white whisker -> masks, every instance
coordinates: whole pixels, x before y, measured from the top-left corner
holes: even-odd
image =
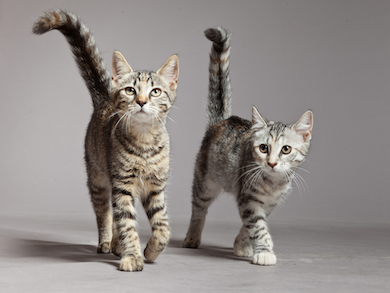
[[[309,171],[300,167],[295,167],[295,169],[301,170],[307,173],[311,173]]]
[[[176,124],[178,123],[173,119],[167,115],[166,117],[170,120]]]
[[[122,115],[113,128],[111,134],[112,137],[116,131],[116,129],[119,124],[126,115],[127,117],[128,111],[126,114]]]

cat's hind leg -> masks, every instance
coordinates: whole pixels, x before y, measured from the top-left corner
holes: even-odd
[[[213,181],[204,177],[200,176],[196,171],[195,174],[192,189],[192,214],[189,227],[185,238],[182,244],[182,247],[187,248],[198,248],[200,244],[201,240],[201,236],[202,232],[205,222],[206,215],[209,207],[213,201],[219,194],[221,190],[221,187]]]
[[[93,207],[96,217],[99,239],[97,250],[98,253],[110,253],[111,249],[112,231],[112,216],[110,204],[111,187],[109,182],[102,177],[98,174],[90,174],[93,172],[89,173],[88,186]]]

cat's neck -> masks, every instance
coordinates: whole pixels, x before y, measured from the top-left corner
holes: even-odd
[[[132,124],[128,131],[128,135],[145,144],[150,144],[155,142],[156,138],[160,136],[162,132],[166,131],[165,125],[164,124],[155,122],[156,123],[136,123]]]
[[[261,175],[262,177],[263,182],[265,182],[269,185],[276,187],[284,188],[286,186],[290,185],[292,180],[291,180],[290,176],[287,176],[279,172],[275,174],[264,173]]]

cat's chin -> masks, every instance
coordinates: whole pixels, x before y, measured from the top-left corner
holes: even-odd
[[[270,167],[270,169],[266,171],[266,174],[270,177],[276,178],[281,177],[283,176],[283,172],[280,170],[273,168],[272,170]]]
[[[153,115],[146,112],[143,110],[141,110],[134,114],[134,120],[138,122],[138,123],[142,123],[151,124],[153,120]]]

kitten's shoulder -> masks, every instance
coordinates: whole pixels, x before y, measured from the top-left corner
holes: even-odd
[[[205,137],[206,140],[217,140],[220,138],[233,135],[233,136],[237,137],[238,134],[243,134],[247,133],[251,130],[252,122],[237,116],[232,116],[227,119],[221,121],[210,127],[207,131]]]
[[[245,131],[249,130],[252,126],[252,124],[250,121],[237,116],[232,116],[227,119],[220,122],[220,123],[224,123],[224,126],[229,128],[236,129],[240,130]]]

